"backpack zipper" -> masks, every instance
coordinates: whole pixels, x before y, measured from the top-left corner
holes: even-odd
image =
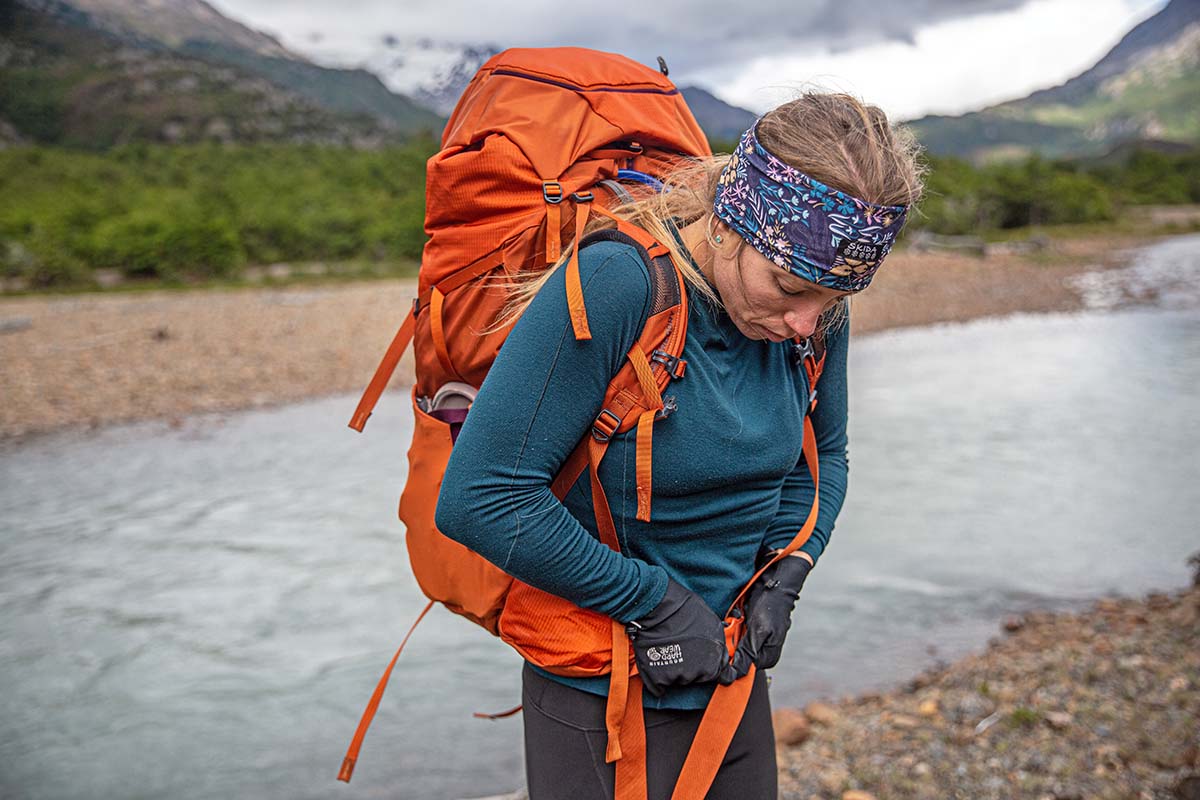
[[[588,89],[565,82],[505,69],[495,69],[491,74],[520,78],[550,85],[578,92],[640,93],[645,94],[676,95],[680,92],[677,88],[669,90],[648,88],[619,88],[615,87]]]

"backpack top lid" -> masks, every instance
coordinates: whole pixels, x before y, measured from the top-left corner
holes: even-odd
[[[576,47],[551,48],[511,48],[492,57],[479,70],[462,95],[444,130],[441,147],[468,146],[491,134],[499,132],[515,141],[545,181],[557,179],[564,168],[590,151],[611,142],[633,140],[643,145],[694,156],[711,154],[707,139],[674,84],[663,73],[621,55]]]
[[[572,193],[587,191],[603,180],[617,178],[622,167],[662,176],[678,159],[712,154],[706,138],[677,88],[658,71],[623,56],[580,48],[524,48],[507,50],[493,57],[479,70],[461,97],[443,133],[442,149],[427,162],[425,231],[429,235],[419,276],[421,291],[482,259],[493,259],[510,271],[545,268],[545,258],[531,260],[543,243],[547,218],[562,226],[561,239],[569,242],[574,204],[563,201],[561,209],[551,208],[549,197],[569,198]],[[550,235],[559,238],[558,224]]]

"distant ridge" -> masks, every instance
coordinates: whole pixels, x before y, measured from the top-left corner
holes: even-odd
[[[0,51],[6,53],[0,68],[0,142],[55,144],[94,149],[135,142],[305,142],[357,147],[374,147],[401,140],[410,132],[388,118],[352,110],[333,110],[254,71],[136,37],[132,40],[96,26],[88,14],[62,3],[0,5]],[[238,50],[263,61],[298,65],[297,70],[320,70],[314,65]]]
[[[703,130],[712,142],[725,145],[736,143],[746,129],[757,120],[757,115],[752,112],[725,102],[703,89],[695,86],[681,87],[681,93]]]
[[[203,0],[17,0],[0,0],[0,6],[24,20],[25,39],[18,48],[42,66],[53,64],[53,69],[37,77],[23,73],[17,80],[26,101],[37,103],[38,88],[53,92],[42,99],[53,104],[70,104],[78,86],[112,78],[116,83],[106,98],[123,97],[121,103],[87,109],[92,118],[106,113],[139,117],[143,122],[133,126],[114,120],[109,127],[124,127],[122,135],[163,137],[146,133],[157,113],[164,118],[158,126],[191,141],[197,135],[191,124],[170,124],[172,115],[192,118],[208,109],[222,137],[255,130],[251,139],[271,138],[272,129],[284,140],[305,139],[302,106],[314,111],[310,133],[321,141],[351,141],[362,144],[440,132],[445,119],[409,98],[389,90],[376,76],[362,69],[332,69],[318,65],[287,49],[273,37],[230,19]],[[88,75],[83,61],[72,67],[72,60],[95,48],[121,49],[161,63],[155,70],[170,62],[172,72],[195,71],[194,81],[184,81],[205,96],[196,109],[178,108],[180,97],[143,95],[139,104],[116,88],[121,79],[110,70]],[[227,92],[210,80],[225,75],[218,67],[232,68],[239,97],[256,78],[255,91],[262,95],[277,95],[273,101],[252,103],[215,98]],[[264,125],[238,116],[273,115],[285,97],[295,106],[286,123],[275,120]],[[0,42],[11,41],[16,48],[17,27],[0,26]],[[61,29],[50,36],[49,19]],[[2,68],[12,81],[12,63]],[[36,29],[43,38],[27,36]]]
[[[960,116],[927,116],[910,123],[927,150],[936,155],[955,155],[978,161],[1021,157],[1035,153],[1050,157],[1098,156],[1124,144],[1143,140],[1189,146],[1200,144],[1200,8],[1198,0],[1173,0],[1159,12],[1136,26],[1094,66],[1060,86],[1039,90],[1026,97]]]

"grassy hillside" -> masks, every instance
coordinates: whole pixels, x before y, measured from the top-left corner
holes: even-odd
[[[209,140],[248,143],[269,141],[306,142],[353,146],[373,146],[400,140],[405,131],[363,113],[336,113],[320,109],[314,102],[245,71],[161,49],[131,46],[107,33],[88,28],[73,20],[38,12],[6,2],[0,8],[0,117],[25,141],[92,149],[139,141],[183,143]]]
[[[1133,30],[1096,66],[1060,87],[1034,93],[1028,97],[957,117],[931,116],[910,123],[930,153],[968,158],[977,162],[1021,158],[1036,154],[1046,157],[1076,157],[1102,155],[1132,140],[1200,145],[1200,5],[1191,0],[1175,0],[1165,9]]]

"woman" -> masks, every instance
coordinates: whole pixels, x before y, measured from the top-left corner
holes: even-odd
[[[676,411],[654,430],[654,513],[650,523],[636,519],[635,433],[614,435],[600,472],[622,546],[619,553],[599,542],[586,478],[558,501],[549,489],[564,461],[592,424],[606,390],[647,318],[652,292],[647,268],[633,246],[605,240],[582,249],[579,262],[592,339],[580,342],[573,337],[562,268],[514,291],[513,310],[520,315],[486,380],[455,445],[444,479],[436,516],[439,529],[525,582],[627,624],[645,695],[649,797],[669,797],[708,699],[716,687],[758,668],[748,707],[708,796],[773,799],[778,776],[764,670],[776,665],[798,592],[829,541],[846,489],[846,412],[847,296],[866,287],[922,189],[912,138],[891,128],[881,110],[840,94],[809,94],[769,112],[745,134],[733,157],[717,158],[671,177],[665,191],[616,210],[667,246],[686,279],[689,301],[685,378],[670,384]],[[527,664],[523,673],[526,767],[530,798],[612,798],[615,768],[605,762],[605,698],[609,679],[559,677]],[[820,513],[810,540],[759,578],[746,603],[747,632],[731,661],[720,618],[760,563],[790,542],[808,514],[815,488],[801,457],[802,423],[810,411],[819,449]],[[819,402],[812,408],[807,376],[795,357],[796,342],[821,334],[826,352]],[[664,659],[663,643],[682,645]]]

